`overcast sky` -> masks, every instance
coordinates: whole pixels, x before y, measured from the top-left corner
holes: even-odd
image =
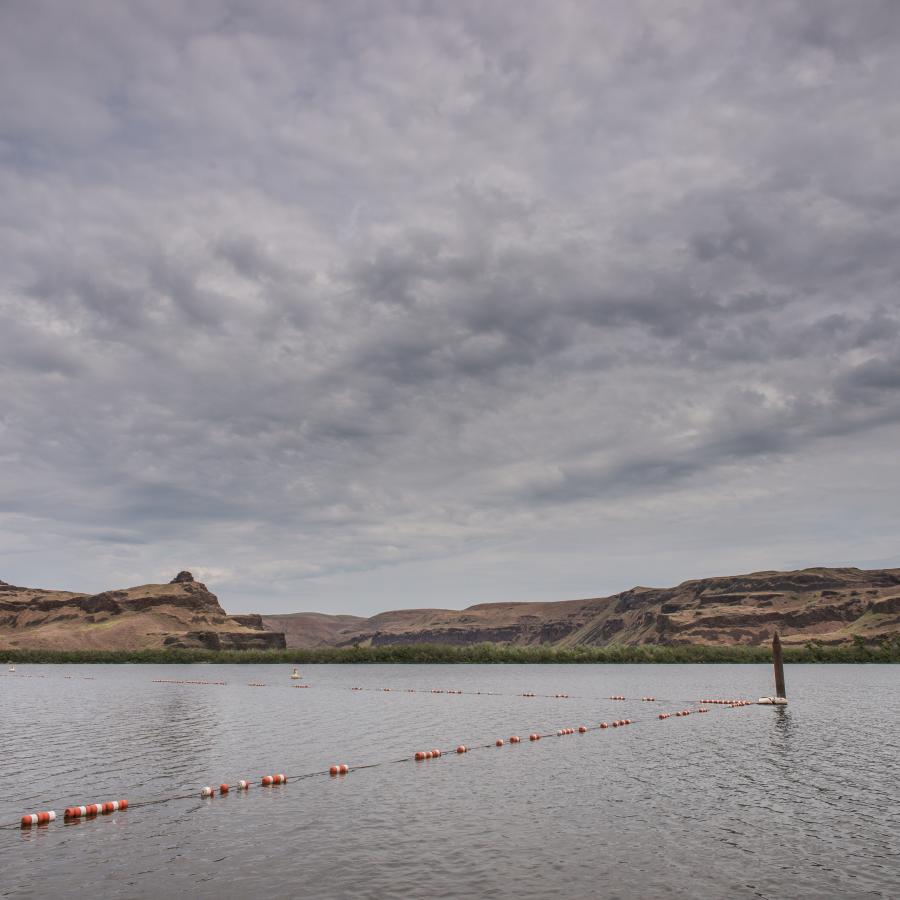
[[[637,584],[670,585],[691,577],[813,565],[900,566],[900,2],[368,2],[1,2],[0,7],[0,579],[17,584],[87,591],[165,580],[190,567],[231,611],[373,612],[388,608],[599,596]]]

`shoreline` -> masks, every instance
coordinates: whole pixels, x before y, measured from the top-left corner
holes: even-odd
[[[150,649],[146,650],[0,650],[0,662],[18,664],[79,664],[83,663],[124,664],[179,664],[202,663],[238,664],[398,664],[478,664],[703,663],[772,663],[770,646],[642,645],[628,646],[560,648],[534,646],[526,647],[486,644],[461,646],[430,644],[342,648],[333,647],[277,650]],[[878,645],[827,646],[812,644],[784,648],[784,660],[788,663],[900,663],[900,639]]]

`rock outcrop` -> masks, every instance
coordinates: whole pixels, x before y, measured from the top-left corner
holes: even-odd
[[[787,645],[815,640],[827,644],[845,644],[857,639],[872,642],[900,633],[900,569],[813,568],[790,572],[771,571],[685,582],[677,587],[661,589],[638,587],[604,598],[542,603],[508,603],[480,604],[463,610],[417,609],[382,613],[370,618],[303,613],[262,617],[267,627],[285,634],[288,647],[344,646],[431,643],[461,645],[487,641],[519,645],[604,646],[614,644],[721,645],[766,643],[776,627]]]
[[[151,584],[92,595],[18,587],[0,582],[0,649],[97,649],[120,650],[155,649],[165,647],[227,649],[273,649],[285,647],[285,635],[260,626],[252,627],[226,614],[216,596],[187,572],[182,572],[167,585]]]
[[[900,569],[813,568],[790,572],[771,571],[690,581],[673,588],[638,587],[607,597],[544,603],[484,603],[462,610],[410,609],[381,613],[371,617],[302,613],[283,615],[227,615],[214,595],[188,572],[182,572],[168,584],[153,584],[92,595],[17,587],[0,581],[0,649],[151,649],[167,647],[234,649],[376,646],[427,643],[463,645],[485,641],[515,645],[594,646],[649,644],[751,645],[767,643],[776,627],[786,645],[815,641],[836,645],[859,640],[871,642],[900,635]]]

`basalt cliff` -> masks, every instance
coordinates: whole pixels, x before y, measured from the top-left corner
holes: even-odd
[[[871,643],[900,635],[900,569],[814,568],[786,572],[770,571],[689,581],[672,588],[637,587],[608,597],[543,603],[520,602],[479,604],[463,610],[411,609],[383,613],[367,618],[306,613],[262,616],[265,626],[285,635],[288,647],[359,646],[424,643],[463,645],[485,641],[517,645],[593,646],[654,644],[673,645],[756,645],[770,641],[773,629],[779,630],[786,645],[816,641],[828,645],[851,644],[855,639]]]
[[[72,650],[79,649],[106,650],[133,650],[166,648],[245,649],[276,649],[285,647],[284,635],[264,626],[259,616],[232,617],[226,614],[216,596],[187,572],[181,572],[170,584],[151,584],[92,595],[62,591],[18,587],[0,581],[0,649]]]
[[[787,646],[816,641],[830,646],[862,641],[868,644],[900,637],[900,569],[813,568],[787,572],[770,571],[689,581],[672,588],[637,587],[608,597],[552,602],[518,602],[479,604],[462,610],[405,609],[364,617],[316,613],[228,615],[214,594],[184,571],[168,584],[151,584],[92,595],[12,586],[0,580],[0,649],[70,650],[133,650],[171,648],[260,649],[373,646],[431,643],[457,645],[490,642],[522,646],[543,645],[563,647],[655,644],[664,645],[760,645],[768,642],[776,628]]]

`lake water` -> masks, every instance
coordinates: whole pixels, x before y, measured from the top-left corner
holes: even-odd
[[[286,666],[22,666],[0,678],[0,823],[18,822],[23,813],[55,809],[60,819],[44,828],[0,828],[0,896],[35,897],[66,892],[91,896],[160,897],[458,898],[462,897],[757,898],[899,897],[900,887],[900,666],[790,666],[787,671],[790,707],[711,708],[709,713],[659,720],[657,713],[697,707],[697,698],[755,698],[772,693],[771,667],[750,665],[392,666],[305,666],[301,671],[309,689],[293,689]],[[483,745],[516,733],[523,743],[420,762],[392,762],[417,751]],[[133,805],[126,811],[64,825],[64,807],[123,798]],[[249,791],[202,800],[200,788],[244,778],[256,781]],[[556,729],[633,718],[629,726],[556,738]],[[297,777],[343,763],[354,766],[389,762],[342,777]],[[284,771],[290,779],[284,787],[262,788],[260,776]],[[152,679],[226,680],[227,685],[160,684]],[[521,697],[522,692],[570,694],[569,698]],[[144,806],[138,802],[184,794],[190,797]],[[483,693],[431,694],[431,688]],[[532,730],[554,736],[530,743]],[[620,694],[637,700],[602,699]]]

